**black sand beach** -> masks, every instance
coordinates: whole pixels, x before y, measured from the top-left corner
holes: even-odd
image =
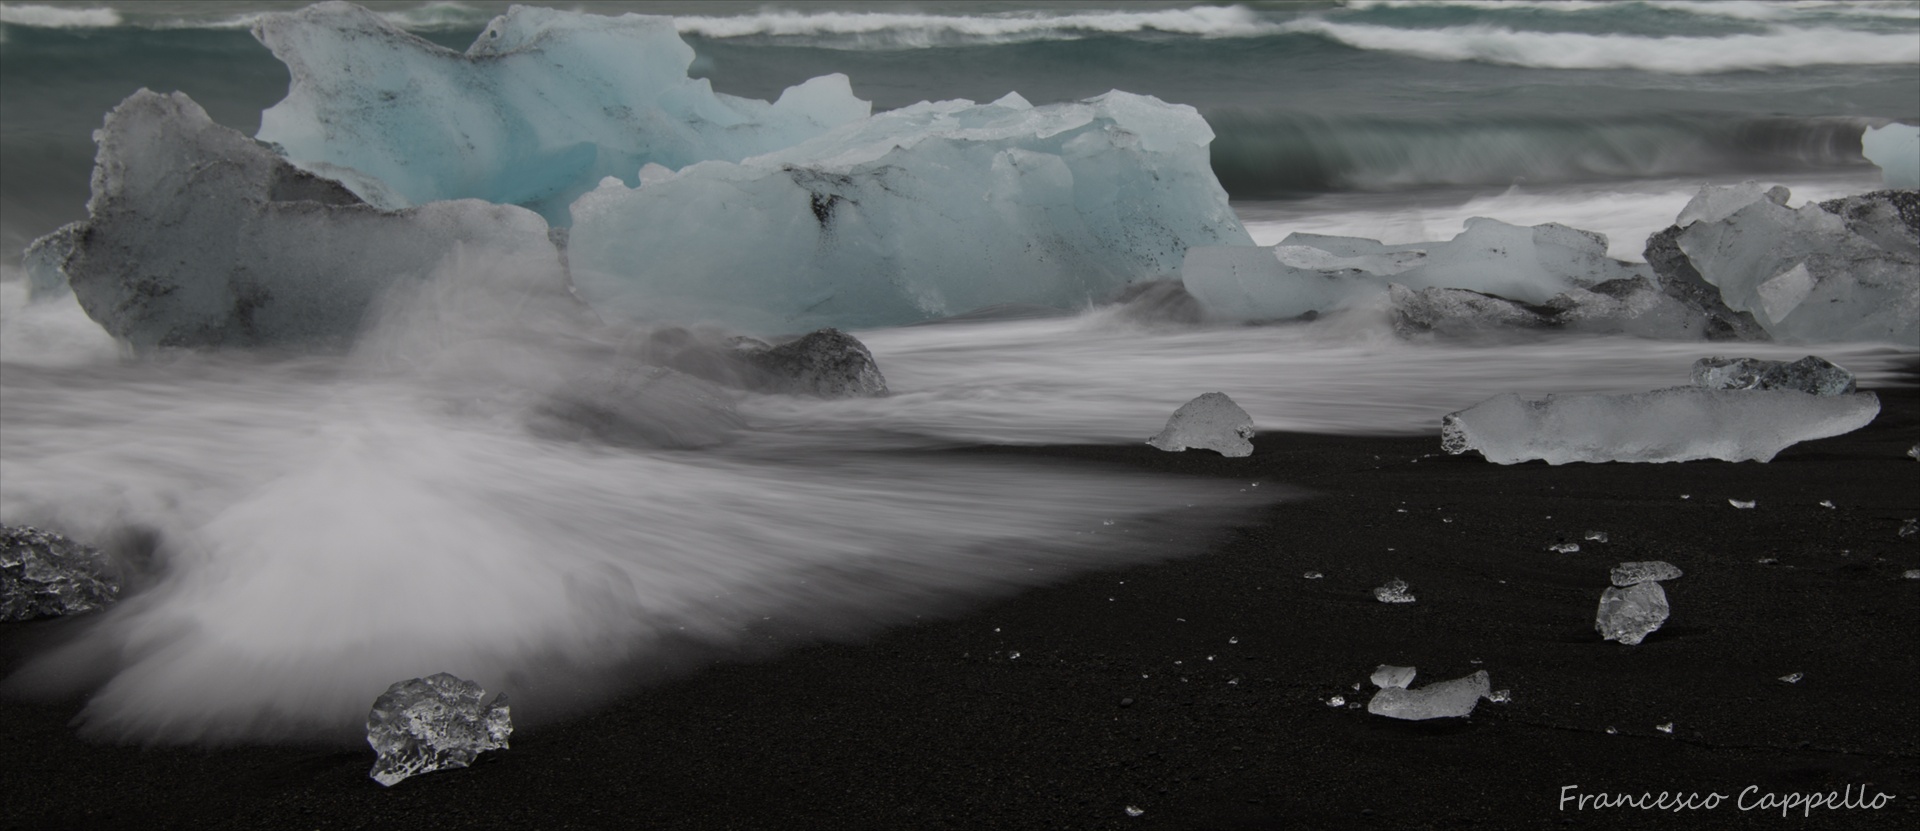
[[[1476,456],[1440,457],[1436,436],[1368,438],[1263,433],[1251,459],[1126,447],[981,448],[965,451],[1238,479],[1308,492],[1267,509],[1202,556],[1084,576],[852,643],[796,647],[761,661],[727,661],[628,695],[583,718],[529,727],[470,769],[421,776],[386,790],[365,777],[373,755],[364,747],[153,748],[90,745],[67,724],[79,702],[4,702],[0,709],[5,828],[1006,828],[1911,827],[1920,812],[1920,719],[1912,700],[1920,669],[1920,582],[1900,577],[1920,565],[1920,539],[1897,535],[1903,520],[1920,515],[1920,467],[1905,451],[1920,439],[1920,388],[1879,388],[1884,411],[1863,431],[1790,448],[1771,463],[1492,465]],[[1353,689],[1380,662],[1418,666],[1417,685],[1485,669],[1512,703],[1482,703],[1469,720],[1403,723],[1324,703],[1335,694],[1363,704],[1373,688]],[[1664,558],[1687,572],[1666,585],[1674,615],[1636,648],[1601,641],[1592,629],[1593,610],[1615,562]],[[1562,797],[1665,792],[1726,795],[1717,807],[1681,811],[1599,808]],[[0,627],[7,670],[63,623]],[[1831,792],[1844,807],[1783,814],[1766,800]],[[1420,598],[1408,606],[1376,603],[1370,589],[1397,576]],[[1547,551],[1557,542],[1580,542],[1578,554]]]

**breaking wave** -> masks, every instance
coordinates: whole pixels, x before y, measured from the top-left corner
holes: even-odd
[[[27,4],[0,4],[0,24],[57,29],[108,28],[122,25],[123,19],[119,12],[111,8],[66,8]]]
[[[770,39],[806,39],[810,45],[846,48],[916,48],[946,45],[1002,44],[1047,40],[1069,40],[1098,35],[1157,33],[1215,38],[1261,36],[1279,32],[1278,26],[1243,6],[1231,6],[1143,11],[1104,11],[1062,14],[1034,13],[991,15],[952,15],[840,11],[808,13],[788,11],[767,11],[751,15],[677,17],[680,33],[713,39],[757,38]]]
[[[1694,15],[1752,21],[1779,21],[1821,16],[1902,19],[1920,19],[1920,6],[1904,0],[1887,0],[1883,2],[1845,2],[1837,0],[1657,0],[1626,2],[1619,0],[1347,0],[1346,7],[1357,10],[1376,9],[1462,9],[1503,12],[1520,10],[1572,13],[1639,8],[1681,12]]]

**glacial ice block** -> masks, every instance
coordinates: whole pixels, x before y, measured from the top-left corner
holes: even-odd
[[[274,144],[298,166],[342,181],[370,203],[390,208],[465,197],[532,208],[558,226],[567,223],[567,205],[609,175],[635,186],[642,167],[651,163],[674,169],[711,158],[734,161],[790,145],[870,114],[870,103],[854,98],[847,77],[829,74],[790,88],[774,103],[714,93],[707,80],[687,77],[695,52],[680,39],[670,18],[629,14],[613,17],[517,5],[493,20],[464,54],[445,49],[398,29],[367,10],[345,2],[324,2],[293,12],[262,15],[252,33],[287,65],[292,77],[288,97],[263,113],[258,138]]]
[[[1920,189],[1920,126],[1896,123],[1865,129],[1862,138],[1863,155],[1881,169],[1885,187],[1896,189]]]
[[[1377,667],[1370,677],[1370,681],[1378,688],[1397,688],[1404,689],[1409,686],[1416,674],[1416,668],[1381,664]]]
[[[1367,709],[1371,714],[1406,720],[1427,720],[1441,718],[1465,717],[1471,714],[1481,699],[1490,696],[1491,690],[1489,674],[1482,670],[1465,677],[1429,684],[1417,689],[1383,685],[1368,702]]]
[[[1887,341],[1905,344],[1920,342],[1920,247],[1903,240],[1904,230],[1862,228],[1861,223],[1874,217],[1843,218],[1814,203],[1792,210],[1768,197],[1755,200],[1717,221],[1695,221],[1678,234],[1674,243],[1706,282],[1716,287],[1727,308],[1750,314],[1772,337],[1805,341]],[[1878,222],[1889,226],[1900,221],[1890,210]]]
[[[28,526],[0,526],[0,622],[21,621],[42,617],[73,615],[99,610],[118,599],[120,586],[113,576],[106,557],[99,551],[64,537]]]
[[[1838,395],[1854,393],[1857,389],[1855,378],[1852,373],[1817,356],[1808,356],[1792,362],[1714,356],[1697,360],[1691,369],[1694,386],[1704,389],[1721,389],[1794,390],[1816,395]]]
[[[428,273],[450,253],[513,266],[515,278],[550,292],[565,292],[565,274],[542,219],[528,210],[471,200],[434,203],[397,212],[369,207],[336,182],[298,170],[244,135],[211,121],[204,110],[182,93],[162,95],[141,89],[110,112],[95,136],[98,146],[87,221],[46,246],[49,262],[63,274],[83,309],[111,334],[141,351],[159,346],[251,346],[342,342],[357,332],[377,296]]]
[[[1015,94],[982,106],[963,100],[918,104],[846,125],[796,146],[734,163],[711,161],[651,177],[637,189],[610,179],[575,202],[568,257],[581,295],[604,313],[644,320],[710,321],[749,331],[784,332],[906,324],[1004,304],[1081,308],[1131,282],[1174,274],[1186,249],[1195,245],[1252,244],[1208,166],[1212,131],[1192,108],[1116,91],[1083,102],[1034,107]]]
[[[1843,434],[1867,425],[1880,411],[1879,399],[1872,392],[1825,396],[1782,390],[1709,390],[1692,387],[1677,387],[1641,393],[1556,395],[1533,401],[1508,393],[1443,417],[1442,448],[1453,455],[1476,449],[1492,462],[1507,464],[1539,459],[1555,465],[1571,462],[1666,462],[1704,459],[1769,461],[1783,449],[1798,442]]]
[[[413,775],[445,769],[467,767],[480,752],[507,748],[512,729],[510,709],[505,693],[484,704],[485,690],[478,684],[444,672],[430,676],[395,683],[376,699],[367,719],[367,738],[377,757],[369,777],[389,787]]]
[[[1659,582],[1652,580],[1604,590],[1596,614],[1595,629],[1606,639],[1629,645],[1638,644],[1649,634],[1659,629],[1669,617],[1670,609],[1665,593]]]
[[[1255,433],[1250,415],[1222,392],[1210,392],[1197,397],[1175,411],[1162,431],[1146,442],[1161,450],[1178,452],[1193,448],[1213,450],[1227,457],[1243,457],[1251,455],[1253,449],[1250,439]]]

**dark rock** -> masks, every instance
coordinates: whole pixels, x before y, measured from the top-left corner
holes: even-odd
[[[23,621],[41,617],[62,616],[96,611],[114,602],[119,596],[120,588],[107,559],[100,551],[58,535],[27,526],[0,526],[0,621]]]
[[[888,394],[886,382],[869,350],[858,339],[836,329],[829,328],[816,331],[782,345],[768,346],[756,341],[737,343],[733,356],[757,372],[749,383],[749,388],[767,392],[808,395],[826,398],[876,397]]]

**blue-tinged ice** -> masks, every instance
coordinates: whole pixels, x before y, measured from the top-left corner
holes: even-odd
[[[1117,91],[1081,102],[1034,107],[1014,93],[982,106],[969,101],[925,102],[855,122],[793,147],[739,161],[699,163],[672,173],[652,169],[638,188],[610,178],[574,203],[569,255],[575,284],[582,297],[604,312],[633,319],[708,320],[751,331],[780,332],[906,324],[1005,303],[1073,309],[1106,297],[1130,282],[1175,274],[1187,248],[1198,245],[1252,245],[1209,166],[1211,130],[1193,108]]]
[[[1920,189],[1920,126],[1896,123],[1865,129],[1862,138],[1863,155],[1881,169],[1885,187],[1896,189]]]
[[[790,88],[774,103],[715,93],[707,80],[687,77],[695,52],[678,37],[671,18],[629,14],[612,17],[517,5],[492,21],[465,53],[454,52],[400,30],[366,9],[344,2],[324,2],[290,13],[264,15],[254,26],[254,35],[288,66],[293,80],[286,98],[263,113],[258,138],[276,144],[297,166],[341,181],[370,203],[390,208],[468,197],[533,208],[557,226],[567,224],[567,205],[608,175],[636,185],[641,167],[654,163],[672,169],[709,159],[736,160],[790,145],[868,115],[871,105],[854,97],[845,75],[827,75]]]
[[[138,91],[109,113],[101,130],[85,225],[62,229],[33,248],[44,253],[31,268],[57,268],[82,308],[109,333],[140,351],[162,346],[223,347],[345,343],[361,330],[377,299],[434,272],[450,254],[501,265],[529,291],[565,292],[564,270],[541,217],[524,209],[472,200],[442,202],[391,212],[366,205],[336,182],[304,173],[238,132],[216,124],[187,95]]]

